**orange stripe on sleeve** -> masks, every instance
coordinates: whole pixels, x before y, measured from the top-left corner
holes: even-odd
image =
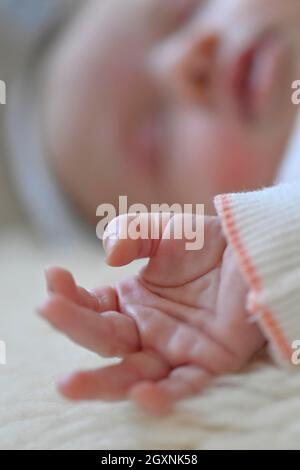
[[[232,245],[239,258],[242,268],[249,283],[256,295],[262,292],[262,281],[259,276],[255,267],[242,242],[230,204],[230,199],[228,195],[221,195],[222,209],[225,225],[228,232],[229,238]],[[291,347],[285,337],[284,333],[275,319],[273,314],[263,306],[256,303],[255,307],[256,311],[250,313],[259,313],[259,320],[269,336],[275,344],[282,358],[290,362],[292,351]]]

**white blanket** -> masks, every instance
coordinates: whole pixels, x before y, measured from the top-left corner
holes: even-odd
[[[111,282],[134,268],[115,270],[104,267],[100,248],[86,246],[77,250],[48,252],[27,239],[24,234],[14,235],[9,234],[0,240],[0,340],[6,341],[7,365],[0,365],[0,449],[184,449],[239,448],[300,448],[300,375],[278,369],[263,357],[253,363],[241,374],[220,379],[202,395],[181,404],[173,415],[160,419],[149,416],[139,411],[131,403],[106,403],[98,402],[74,404],[65,401],[56,393],[54,383],[57,377],[69,370],[100,366],[106,361],[74,345],[51,329],[38,318],[33,307],[44,298],[43,266],[58,263],[72,269],[79,282],[87,286]]]

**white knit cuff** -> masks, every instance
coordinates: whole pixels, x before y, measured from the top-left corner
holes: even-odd
[[[255,192],[223,195],[217,196],[215,200],[216,209],[222,221],[223,229],[229,243],[233,246],[243,272],[250,286],[250,292],[247,306],[250,313],[256,317],[264,333],[269,341],[271,354],[277,361],[286,365],[292,365],[293,349],[293,342],[300,339],[300,183],[286,185],[281,185]]]

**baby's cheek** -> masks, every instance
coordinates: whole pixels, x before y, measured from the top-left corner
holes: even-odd
[[[181,151],[181,170],[178,175],[185,175],[184,182],[184,187],[187,192],[191,186],[197,188],[197,194],[201,193],[201,198],[205,201],[218,193],[252,188],[260,178],[260,169],[257,163],[259,159],[252,148],[253,144],[247,136],[243,135],[242,130],[230,125],[226,126],[224,121],[220,122],[215,119],[203,119],[198,122],[193,121],[189,121],[189,128],[185,133],[185,147]],[[188,185],[185,183],[189,181]]]
[[[237,135],[233,135],[230,133],[219,133],[217,145],[218,149],[215,154],[216,178],[216,183],[220,192],[238,191],[255,188],[263,184],[268,184],[272,171],[266,173],[265,169],[265,165],[260,165],[260,159],[257,151],[253,148],[250,137],[247,142]],[[265,158],[264,154],[259,156]]]
[[[269,135],[265,129],[255,129],[249,126],[235,124],[230,121],[226,127],[221,123],[217,125],[215,149],[216,163],[219,169],[217,174],[219,184],[223,187],[225,191],[255,189],[273,184],[278,172],[280,164],[283,158],[286,144],[286,136]]]

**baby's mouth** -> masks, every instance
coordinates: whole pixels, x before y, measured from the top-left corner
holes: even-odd
[[[288,62],[290,58],[288,42],[285,38],[280,35],[270,34],[265,35],[244,51],[238,58],[231,69],[230,78],[231,87],[239,108],[243,115],[249,118],[254,118],[260,116],[267,111],[272,109],[273,104],[278,102],[278,95],[286,94],[280,87],[285,85],[288,72]]]

